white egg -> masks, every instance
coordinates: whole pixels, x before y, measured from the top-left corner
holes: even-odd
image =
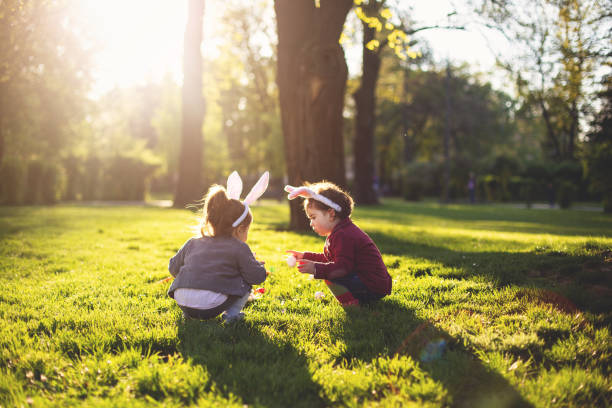
[[[286,261],[289,267],[295,267],[297,261],[294,255],[289,255]]]

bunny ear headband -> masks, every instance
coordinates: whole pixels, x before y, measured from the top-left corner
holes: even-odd
[[[249,205],[253,203],[264,193],[268,186],[269,178],[269,173],[267,170],[252,188],[242,203],[245,208],[243,214],[232,224],[232,228],[238,226],[245,218],[249,211]],[[238,173],[235,171],[229,175],[227,182],[227,194],[229,198],[239,200],[243,185],[240,177]]]
[[[300,187],[294,187],[287,184],[284,189],[288,193],[288,199],[291,200],[299,196],[306,198],[311,198],[316,200],[330,207],[339,212],[342,210],[341,206],[332,201],[326,197],[320,194],[315,193],[312,189],[304,186]]]

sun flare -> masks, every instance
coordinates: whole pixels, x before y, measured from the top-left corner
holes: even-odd
[[[159,79],[168,74],[172,75],[176,80],[180,80],[184,25],[186,20],[186,2],[132,0],[127,2],[119,0],[84,0],[78,3],[79,12],[92,30],[96,44],[99,48],[95,61],[95,74],[99,88],[108,89],[117,86],[127,86]]]

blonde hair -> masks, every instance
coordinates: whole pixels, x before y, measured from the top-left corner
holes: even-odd
[[[200,225],[200,232],[202,236],[225,237],[231,236],[235,228],[243,226],[248,227],[252,220],[252,215],[249,209],[249,211],[244,219],[238,226],[234,227],[232,225],[242,214],[245,209],[244,204],[238,200],[229,198],[226,189],[222,186],[218,185],[214,185],[209,188],[207,193],[203,199],[204,203]]]
[[[308,185],[313,191],[329,199],[341,207],[341,211],[334,210],[336,215],[339,219],[344,219],[350,216],[354,207],[354,203],[352,197],[335,184],[327,181],[323,181],[318,183]],[[308,208],[314,208],[323,211],[332,208],[317,200],[308,197],[304,202],[304,211]]]

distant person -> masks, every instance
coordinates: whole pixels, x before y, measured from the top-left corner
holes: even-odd
[[[266,270],[263,262],[257,261],[246,243],[250,226],[253,218],[249,206],[263,194],[268,184],[268,172],[264,173],[243,202],[239,201],[243,183],[237,173],[233,172],[228,179],[227,190],[219,185],[212,186],[207,192],[200,226],[199,237],[189,239],[169,262],[169,272],[176,278],[168,290],[168,295],[174,298],[186,317],[196,319],[211,319],[223,313],[223,321],[230,322],[242,319],[244,315],[241,311],[248,300],[252,284],[259,284],[266,279]]]
[[[471,204],[475,204],[475,191],[476,183],[475,176],[473,172],[469,172],[469,178],[467,186],[469,195],[469,200]]]
[[[377,176],[373,176],[373,190],[377,198],[379,198],[381,194],[380,193],[380,185],[379,180]]]
[[[342,306],[356,306],[376,301],[391,293],[392,282],[379,250],[371,238],[352,222],[350,218],[354,204],[352,198],[337,186],[328,182],[321,182],[308,186],[298,187],[286,186],[285,190],[289,193],[289,200],[301,196],[305,198],[304,208],[313,229],[318,235],[327,237],[323,253],[300,252],[293,250],[286,251],[298,260],[300,272],[313,275],[315,279],[323,279],[330,290]]]

